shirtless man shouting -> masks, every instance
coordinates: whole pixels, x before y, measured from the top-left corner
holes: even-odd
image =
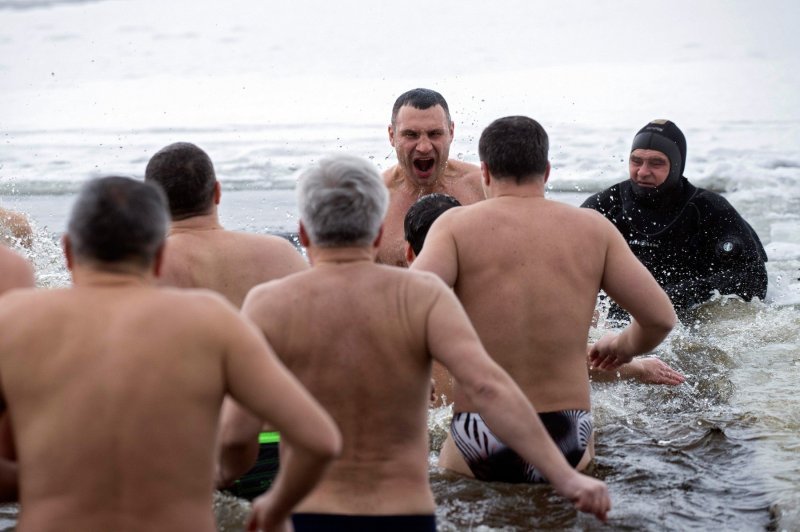
[[[396,152],[398,163],[383,173],[384,181],[390,193],[389,205],[384,225],[384,233],[377,257],[378,262],[403,267],[407,266],[405,258],[404,218],[409,208],[422,196],[437,192],[454,196],[462,204],[467,205],[486,198],[481,186],[479,166],[448,158],[454,135],[454,124],[451,118],[448,105],[442,95],[432,90],[419,88],[408,91],[397,98],[392,110],[391,122],[388,127],[389,139]]]

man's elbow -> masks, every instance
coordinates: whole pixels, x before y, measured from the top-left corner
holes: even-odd
[[[659,315],[650,323],[648,327],[654,334],[665,338],[673,329],[678,322],[678,318],[674,308],[671,304],[668,310]]]
[[[321,431],[316,439],[307,447],[308,451],[322,460],[327,461],[331,461],[336,459],[341,455],[343,447],[343,440],[340,432],[336,426],[332,423],[325,431]]]
[[[464,394],[474,405],[478,406],[496,401],[503,389],[502,379],[500,375],[490,371],[488,372],[478,372],[467,378],[458,381],[459,387]]]

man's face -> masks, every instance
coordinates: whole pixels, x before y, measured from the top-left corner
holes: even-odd
[[[444,172],[449,155],[449,148],[453,138],[453,124],[448,121],[446,113],[439,104],[424,110],[405,105],[399,109],[394,124],[389,126],[389,134],[391,145],[395,148],[399,165],[412,184],[419,186],[429,186],[435,184]]]
[[[636,149],[631,154],[629,160],[629,167],[630,179],[640,186],[647,187],[656,187],[662,184],[668,177],[670,170],[670,163],[665,154],[659,151],[646,149]]]

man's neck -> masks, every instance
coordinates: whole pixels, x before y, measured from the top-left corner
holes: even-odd
[[[487,198],[516,197],[544,198],[545,194],[545,183],[541,180],[536,180],[519,184],[510,179],[500,180],[494,178],[487,189]]]
[[[193,231],[215,230],[224,229],[219,221],[216,208],[210,213],[196,216],[172,222],[170,229],[170,235],[177,233]]]
[[[153,284],[155,277],[152,271],[134,265],[121,266],[119,270],[115,271],[100,269],[92,265],[86,264],[75,264],[72,269],[71,273],[73,285],[77,287],[118,287],[149,286]]]
[[[361,262],[375,262],[377,248],[373,246],[333,247],[320,247],[312,245],[307,248],[308,257],[313,266],[318,266],[330,264],[337,264]]]

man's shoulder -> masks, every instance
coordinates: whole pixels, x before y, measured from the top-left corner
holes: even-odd
[[[382,177],[387,188],[392,191],[399,187],[404,181],[404,176],[400,167],[399,164],[395,164],[382,172]]]
[[[288,239],[277,235],[223,229],[214,231],[195,231],[170,235],[168,239],[167,253],[177,257],[183,256],[187,257],[198,256],[205,254],[225,255],[224,260],[242,260],[247,257],[260,258],[266,257],[279,258],[289,255],[300,255],[299,251]]]
[[[448,159],[447,163],[449,172],[450,170],[455,177],[466,177],[472,179],[480,179],[481,173],[480,166],[456,159]]]
[[[230,231],[229,234],[244,246],[244,249],[249,249],[255,253],[288,253],[297,254],[298,250],[286,237],[270,233],[254,233],[239,231]]]

